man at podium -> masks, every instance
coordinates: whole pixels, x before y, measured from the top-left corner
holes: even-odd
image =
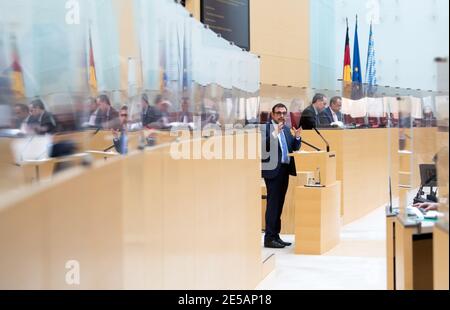
[[[301,129],[293,128],[294,136],[290,128],[286,126],[286,119],[288,112],[287,107],[283,104],[278,104],[273,107],[271,115],[272,121],[262,127],[262,152],[263,156],[262,175],[265,181],[267,191],[266,228],[264,246],[267,248],[283,248],[292,244],[280,239],[281,225],[281,217],[286,193],[288,188],[290,175],[296,176],[295,160],[288,155],[299,150],[301,146]]]

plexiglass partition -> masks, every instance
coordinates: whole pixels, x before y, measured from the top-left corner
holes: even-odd
[[[413,204],[419,190],[424,180],[427,167],[431,169],[433,165],[438,164],[438,171],[439,177],[438,192],[436,186],[424,194],[425,198],[439,199],[444,202],[443,206],[448,218],[448,174],[444,172],[448,166],[448,93],[408,89],[384,86],[357,85],[343,82],[341,88],[337,90],[285,87],[273,85],[261,85],[261,100],[260,122],[265,123],[270,121],[270,113],[273,106],[278,103],[283,103],[288,107],[290,117],[295,119],[288,119],[286,124],[293,125],[298,124],[304,110],[312,104],[313,97],[317,94],[324,94],[327,98],[328,107],[333,97],[342,99],[342,105],[338,112],[342,113],[343,120],[341,125],[319,124],[318,128],[324,130],[354,130],[363,129],[388,130],[389,159],[390,167],[379,167],[383,169],[389,169],[392,198],[392,206],[397,207],[404,207]]]
[[[31,165],[31,170],[39,171],[37,161],[88,154],[100,159],[119,153],[125,155],[134,150],[169,140],[158,136],[168,136],[173,128],[200,130],[209,124],[221,129],[228,125],[258,124],[259,120],[259,57],[245,51],[225,40],[195,19],[175,0],[139,0],[127,1],[105,0],[69,0],[62,4],[60,0],[19,0],[0,2],[0,125],[2,140],[1,174],[2,184],[9,175],[6,170],[13,170],[12,174],[21,175],[25,166]],[[121,141],[126,136],[128,147],[124,147]]]
[[[441,94],[435,98],[436,102],[436,114],[438,127],[436,140],[438,152],[436,160],[439,191],[438,199],[440,204],[439,211],[445,215],[439,220],[439,225],[448,232],[449,230],[449,96]]]

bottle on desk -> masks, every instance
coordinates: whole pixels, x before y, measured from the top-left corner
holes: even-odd
[[[316,169],[315,178],[316,181],[315,184],[316,185],[320,186],[321,184],[321,179],[320,168],[318,168]]]

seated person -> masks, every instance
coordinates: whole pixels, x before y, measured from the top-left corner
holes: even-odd
[[[327,104],[327,97],[322,94],[316,94],[314,97],[311,105],[303,111],[299,126],[304,130],[311,130],[320,127],[320,114],[325,108]]]
[[[109,98],[105,95],[101,95],[97,98],[98,110],[96,114],[95,125],[98,128],[107,129],[112,129],[114,122],[118,120],[117,119],[119,114],[111,105]]]
[[[31,115],[27,121],[27,125],[29,129],[39,135],[42,135],[55,133],[56,129],[56,122],[54,118],[51,113],[47,112],[43,103],[39,98],[31,103]]]
[[[340,122],[343,126],[344,120],[344,118],[342,112],[341,114],[342,106],[342,98],[340,97],[333,97],[330,101],[330,105],[320,113],[319,118],[320,116],[320,126],[323,127],[330,127],[334,125],[338,126]]]
[[[201,124],[202,128],[203,128],[209,125],[216,125],[221,126],[220,121],[219,107],[218,107],[217,103],[212,100],[206,99],[205,99],[203,104],[202,107],[201,120]]]
[[[142,117],[142,124],[143,128],[145,128],[149,125],[151,124],[151,110],[152,110],[150,106],[149,101],[147,94],[143,94],[141,97],[141,101]]]
[[[14,108],[13,129],[22,129],[22,127],[27,121],[30,116],[30,110],[28,106],[24,104],[16,104],[15,103]]]
[[[169,110],[171,106],[171,102],[167,100],[162,96],[160,95],[155,98],[155,107],[150,107],[149,116],[149,123],[146,128],[155,129],[170,129]]]
[[[91,97],[89,98],[88,98],[86,102],[76,108],[77,112],[77,117],[79,121],[81,128],[87,128],[91,127],[93,128],[97,127],[96,124],[97,114],[99,110],[99,107],[96,98]],[[86,109],[87,111],[84,110]]]
[[[175,122],[177,122],[185,124],[193,123],[193,113],[190,112],[190,99],[187,97],[183,97],[181,105],[181,111],[177,113]]]
[[[115,150],[120,154],[125,155],[128,153],[128,139],[127,137],[129,129],[128,126],[128,108],[129,107],[125,106],[120,109],[119,114],[119,125],[115,128],[112,129],[113,137],[114,137],[113,141]]]

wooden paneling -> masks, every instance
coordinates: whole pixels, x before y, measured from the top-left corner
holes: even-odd
[[[335,183],[337,179],[336,174],[336,154],[333,152],[328,153],[323,151],[324,152],[315,152],[297,153],[293,155],[296,163],[296,167],[298,171],[312,171],[314,174],[315,181],[323,185],[331,185]]]
[[[251,1],[251,51],[256,54],[261,55],[261,82],[264,84],[276,84],[286,86],[293,86],[300,87],[309,85],[310,77],[309,32],[310,26],[309,1],[305,0],[287,0],[275,2],[271,0],[260,0],[256,1]]]
[[[297,187],[295,193],[296,198],[295,221],[295,254],[301,254],[320,255],[330,250],[338,244],[340,239],[340,181],[334,184],[323,188],[315,188]]]
[[[444,231],[440,226],[436,226],[434,230],[433,239],[434,244],[433,246],[434,256],[433,254],[434,264],[434,290],[449,290],[449,236],[448,231]]]
[[[15,189],[25,184],[25,173],[21,167],[15,165],[15,160],[11,146],[13,139],[0,138],[0,195],[5,192]]]
[[[200,0],[186,0],[186,9],[198,20],[200,20],[201,16],[201,9]]]
[[[15,195],[11,193],[0,202],[0,288],[7,289],[249,289],[254,289],[261,279],[263,272],[261,253],[260,163],[259,159],[227,160],[220,159],[204,160],[175,160],[170,153],[170,146],[160,146],[146,151],[97,163],[90,169],[74,169],[55,178],[52,183],[36,185]],[[68,286],[65,281],[65,263],[69,260],[80,261],[81,273],[81,282],[79,286]],[[214,142],[223,138],[211,138],[199,144]]]
[[[251,52],[261,56],[261,82],[264,84],[302,87],[310,84],[310,9],[308,0],[285,0],[281,1],[265,0],[258,0],[256,1],[250,1],[250,28]],[[200,18],[200,0],[187,0],[186,7],[199,21]]]
[[[396,220],[395,227],[395,254],[396,286],[396,290],[413,290],[413,236],[413,229],[408,229],[406,228]]]
[[[120,89],[128,89],[129,84],[128,69],[128,62],[129,58],[136,59],[139,63],[140,57],[139,45],[137,37],[138,35],[138,30],[134,28],[136,24],[134,14],[134,2],[132,1],[113,0],[112,3],[116,12],[117,20],[118,24],[119,40],[120,70],[120,77],[121,85]],[[138,72],[136,72],[136,76],[138,84],[141,85],[140,81],[139,66],[138,67]]]
[[[336,153],[337,172],[336,179],[342,181],[342,212],[344,224],[349,223],[363,216],[389,202],[389,188],[388,183],[389,177],[391,147],[396,147],[389,145],[389,129],[369,129],[365,130],[322,130],[322,134],[328,141],[332,150]],[[303,131],[303,139],[316,146],[324,148],[324,143],[316,133],[312,131]],[[303,150],[312,150],[308,147],[304,146]]]
[[[417,227],[405,227],[397,217],[395,223],[395,279],[396,283],[395,286],[396,290],[433,290],[433,262],[432,237],[421,235],[415,238]]]

